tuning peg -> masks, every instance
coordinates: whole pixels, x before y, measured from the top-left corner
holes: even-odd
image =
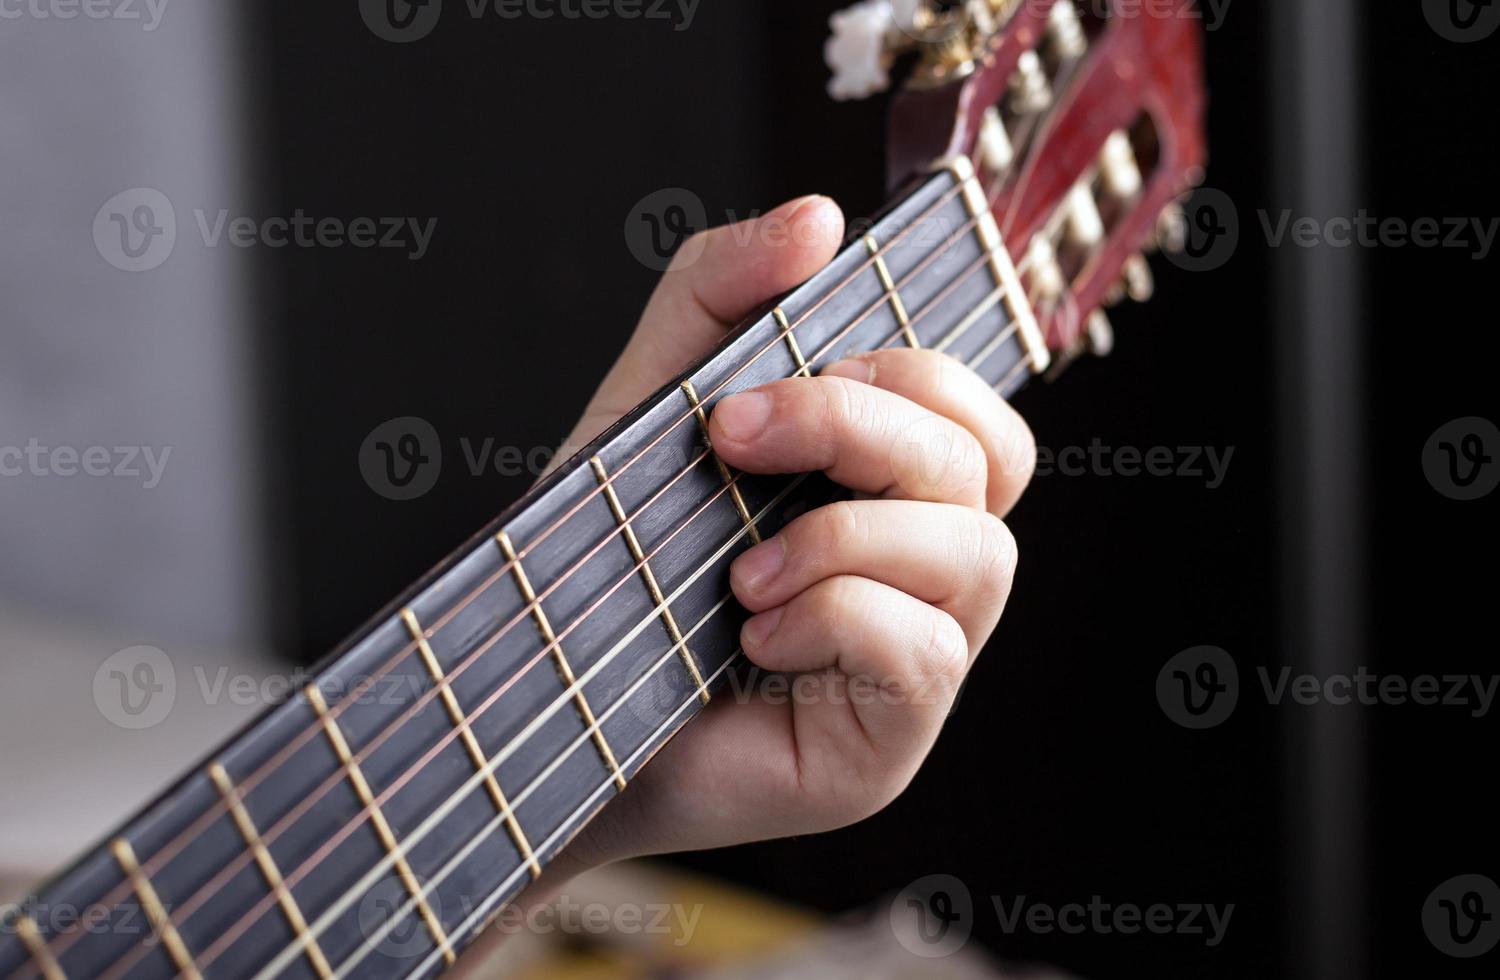
[[[865,98],[889,87],[888,37],[893,31],[896,17],[890,0],[865,0],[833,15],[829,22],[834,34],[825,44],[825,60],[834,74],[827,87],[831,97],[840,101]]]
[[[1134,301],[1142,303],[1149,301],[1154,293],[1154,277],[1148,261],[1142,253],[1135,253],[1125,260],[1122,271],[1122,277],[1127,295]]]
[[[1026,262],[1030,269],[1031,293],[1035,300],[1055,300],[1062,296],[1067,287],[1066,278],[1056,256],[1055,248],[1045,234],[1040,234],[1033,237],[1029,245]]]
[[[1069,244],[1084,249],[1090,249],[1103,240],[1105,233],[1104,223],[1092,191],[1088,185],[1080,183],[1075,185],[1066,198],[1066,236]]]
[[[1083,56],[1087,51],[1088,41],[1073,3],[1069,0],[1058,0],[1049,13],[1046,34],[1048,50],[1052,57],[1058,61],[1072,60]]]
[[[1107,356],[1112,352],[1114,345],[1114,331],[1106,313],[1102,310],[1095,310],[1088,318],[1085,332],[1087,347],[1090,353],[1102,357]]]
[[[1014,160],[1014,148],[998,109],[992,106],[984,111],[977,143],[980,165],[992,173],[999,174],[1007,172]]]
[[[1026,51],[1020,55],[1015,73],[1011,77],[1009,83],[1009,103],[1012,111],[1019,115],[1029,115],[1042,112],[1049,108],[1052,102],[1051,84],[1036,51]]]
[[[1106,189],[1113,196],[1122,200],[1134,197],[1142,188],[1142,178],[1132,145],[1127,134],[1118,130],[1106,137],[1099,159],[1100,173]]]
[[[1155,242],[1162,249],[1170,253],[1181,253],[1185,247],[1187,238],[1187,220],[1184,208],[1179,202],[1174,201],[1168,204],[1158,216],[1156,225]]]

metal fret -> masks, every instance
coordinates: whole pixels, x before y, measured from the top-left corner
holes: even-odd
[[[863,240],[874,261],[874,266],[885,292],[888,296],[895,316],[900,326],[905,340],[912,349],[920,348],[921,344],[911,326],[910,317],[900,296],[895,282],[881,252],[881,248],[873,235],[866,235]]]
[[[571,689],[577,685],[576,675],[563,651],[557,636],[507,533],[501,530],[495,538],[511,567],[524,601],[532,608],[533,618],[544,641],[550,649],[559,674],[565,686]],[[622,790],[626,787],[626,779],[601,727],[596,724],[594,713],[580,685],[576,688],[574,702],[584,722],[593,731],[593,740],[608,769],[612,772],[617,787]]]
[[[990,268],[998,288],[983,304],[983,310],[1003,299],[1014,324],[1020,341],[1030,359],[1033,374],[1041,374],[1051,363],[1050,353],[993,216],[987,197],[978,181],[969,158],[961,154],[951,159],[947,167],[960,182],[965,206],[975,223],[977,237],[988,256]]]
[[[371,823],[383,845],[394,859],[394,866],[405,887],[414,898],[424,923],[441,948],[446,950],[445,957],[450,965],[456,961],[445,932],[425,898],[423,891],[401,850],[393,830],[382,811],[375,801],[375,797],[336,720],[328,712],[328,707],[320,689],[314,684],[305,688],[305,695],[318,717],[359,798],[370,811]]]
[[[18,935],[32,957],[45,980],[67,980],[66,975],[48,947],[35,922],[23,912],[18,919],[15,926]]]
[[[303,943],[305,952],[314,971],[324,980],[331,980],[333,972],[315,937],[309,933],[307,922],[294,896],[284,883],[284,879],[273,857],[261,838],[252,818],[246,809],[227,772],[219,762],[209,765],[209,775],[219,789],[242,836],[252,852],[266,882],[274,893],[296,937]]]
[[[789,348],[795,364],[799,366],[792,376],[808,377],[812,375],[795,336],[794,330],[782,308],[778,306],[771,311]]]
[[[591,464],[611,510],[622,528],[627,544],[639,567],[641,575],[656,606],[661,610],[660,614],[669,636],[698,688],[702,702],[706,705],[712,699],[704,684],[702,674],[694,656],[688,647],[640,544],[615,492],[603,463],[598,456],[592,456]]]
[[[414,611],[410,607],[402,609],[401,618],[418,647],[419,652],[440,694],[453,725],[459,729],[459,735],[477,771],[485,773],[485,785],[497,810],[504,815],[508,830],[523,860],[530,868],[533,878],[540,877],[541,868],[535,857],[531,846],[498,782],[496,773],[489,771],[489,761],[467,721],[466,716],[451,686],[446,683],[446,676]]]
[[[755,521],[750,512],[736,480],[727,466],[713,449],[709,433],[709,421],[697,392],[691,380],[684,380],[681,386],[694,411],[709,454],[714,460],[744,525],[748,528],[749,534],[754,543],[759,544],[762,539]]]
[[[148,918],[179,972],[190,980],[203,980],[192,957],[150,881],[142,872],[133,849],[125,838],[117,838],[109,845],[117,861],[131,883]]]

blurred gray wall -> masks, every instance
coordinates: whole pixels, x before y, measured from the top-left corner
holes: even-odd
[[[0,4],[0,369],[0,604],[75,620],[138,627],[143,642],[255,642],[266,633],[258,591],[263,573],[253,384],[248,250],[206,244],[194,213],[245,215],[246,110],[235,4],[197,0],[109,0],[102,7],[37,0],[3,0]]]

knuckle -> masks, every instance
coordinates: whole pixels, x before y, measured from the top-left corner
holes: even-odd
[[[922,675],[943,681],[950,689],[949,693],[955,692],[967,669],[969,650],[968,639],[959,623],[949,614],[933,607],[931,619],[930,634],[922,654]]]
[[[835,576],[805,594],[807,602],[807,614],[817,634],[836,642],[846,634],[851,617],[857,610],[852,580],[846,576]]]
[[[988,468],[988,459],[983,447],[977,438],[968,430],[954,423],[952,424],[957,431],[957,449],[965,471],[972,480],[983,482],[987,478]]]
[[[788,554],[803,568],[814,570],[827,565],[830,557],[849,550],[851,545],[862,541],[870,532],[869,523],[860,508],[851,501],[836,501],[807,514],[793,522],[783,533],[786,537]]]
[[[908,381],[908,390],[920,393],[921,400],[939,398],[952,381],[951,370],[959,365],[949,355],[930,349],[896,348],[882,353],[900,366]]]
[[[1017,558],[1017,545],[1012,533],[1003,520],[991,513],[977,513],[979,532],[975,537],[977,546],[973,567],[976,578],[994,587],[1006,588],[1012,576]]]
[[[828,553],[845,548],[852,544],[864,541],[868,537],[870,530],[864,510],[851,501],[838,501],[822,509],[823,538],[820,543]]]
[[[867,425],[871,417],[871,401],[859,390],[860,386],[846,379],[832,377],[818,379],[823,395],[823,415],[831,431],[842,432],[859,429]]]
[[[1034,432],[1017,416],[1014,424],[1005,427],[1005,434],[997,447],[998,461],[1003,474],[1009,479],[1028,483],[1035,471],[1037,460],[1037,447]]]

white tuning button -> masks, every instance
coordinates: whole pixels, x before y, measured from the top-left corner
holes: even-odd
[[[1125,261],[1122,272],[1126,293],[1134,301],[1143,303],[1151,299],[1154,294],[1154,276],[1146,259],[1141,253],[1134,253]]]
[[[1066,281],[1052,244],[1044,233],[1033,237],[1029,246],[1026,262],[1029,266],[1033,297],[1040,300],[1057,300],[1066,290]]]
[[[1015,73],[1011,77],[1009,83],[1009,93],[1011,108],[1019,115],[1030,115],[1045,111],[1052,103],[1051,85],[1039,57],[1035,51],[1026,51],[1020,55]]]
[[[1046,30],[1049,50],[1053,57],[1060,61],[1076,59],[1081,57],[1087,52],[1088,42],[1072,0],[1058,0],[1050,11]]]
[[[992,173],[1001,174],[1008,171],[1014,159],[1014,148],[998,109],[992,106],[984,112],[978,139],[978,145],[980,164]]]
[[[1114,198],[1127,199],[1134,197],[1142,188],[1142,178],[1133,148],[1127,135],[1122,131],[1117,130],[1108,136],[1100,153],[1100,173],[1106,189]]]
[[[1106,314],[1101,310],[1095,310],[1089,317],[1086,324],[1086,331],[1087,345],[1090,352],[1098,356],[1107,356],[1112,352],[1114,345],[1114,332],[1111,324]]]
[[[1066,238],[1070,245],[1089,250],[1102,241],[1105,235],[1104,223],[1090,187],[1086,184],[1076,184],[1066,198]]]
[[[1155,239],[1157,246],[1169,253],[1180,253],[1185,249],[1187,234],[1187,219],[1183,206],[1175,200],[1166,206],[1157,218]]]
[[[825,60],[834,74],[828,85],[829,96],[837,100],[861,99],[886,89],[890,83],[886,58],[886,40],[896,20],[891,0],[865,0],[832,15],[829,22],[834,34],[825,44]]]

